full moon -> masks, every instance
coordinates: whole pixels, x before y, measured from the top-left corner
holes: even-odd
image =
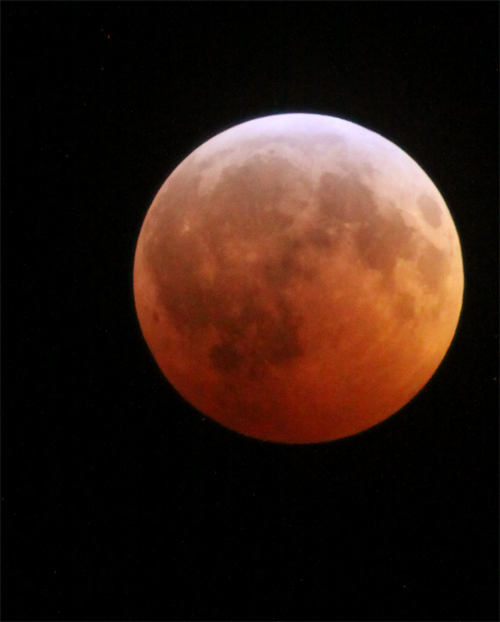
[[[283,443],[318,443],[346,437],[370,428],[400,410],[431,378],[451,345],[461,311],[464,282],[461,249],[455,225],[441,194],[421,167],[396,145],[370,130],[339,118],[313,114],[280,114],[244,122],[213,137],[187,156],[163,183],[147,213],[137,243],[134,267],[134,296],[139,323],[149,349],[165,377],[191,405],[220,424],[252,438]]]

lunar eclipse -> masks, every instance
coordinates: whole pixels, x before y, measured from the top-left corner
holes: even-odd
[[[444,357],[454,336],[461,310],[464,281],[460,243],[453,220],[439,191],[419,165],[397,146],[372,131],[342,119],[314,114],[282,114],[251,120],[226,130],[204,143],[179,164],[160,189],[146,215],[137,243],[134,267],[134,297],[141,330],[155,360],[170,383],[195,408],[226,427],[255,439],[285,443],[314,443],[334,440],[361,432],[396,413],[427,384]]]

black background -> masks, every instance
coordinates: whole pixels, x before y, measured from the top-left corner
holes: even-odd
[[[498,2],[431,3],[2,3],[2,165],[3,420],[2,539],[3,620],[495,620],[498,613]],[[456,335],[446,358],[428,385],[398,414],[364,433],[332,443],[292,446],[255,441],[225,429],[192,409],[164,379],[146,347],[135,314],[131,279],[135,246],[145,213],[166,177],[194,148],[221,131],[253,117],[296,111],[330,114],[358,123],[395,142],[422,166],[446,200],[461,238],[465,275],[464,305]]]

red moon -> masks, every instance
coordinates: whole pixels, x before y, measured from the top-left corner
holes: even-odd
[[[374,132],[339,118],[312,114],[284,114],[255,119],[226,130],[197,148],[168,177],[148,210],[138,239],[134,267],[134,292],[137,315],[145,339],[162,372],[179,393],[198,410],[232,430],[257,439],[285,443],[314,443],[334,440],[363,431],[397,412],[429,381],[445,355],[454,336],[461,310],[464,282],[461,250],[457,232],[444,200],[425,172],[403,150]]]

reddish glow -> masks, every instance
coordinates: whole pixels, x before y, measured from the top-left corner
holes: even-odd
[[[255,119],[220,133],[193,152],[174,171],[157,194],[144,221],[137,245],[134,266],[134,294],[139,322],[146,341],[161,370],[178,392],[203,414],[237,432],[257,439],[287,443],[316,443],[342,438],[366,430],[400,410],[432,377],[452,341],[462,306],[463,270],[458,234],[443,198],[426,174],[409,156],[381,136],[345,120],[314,114],[284,114]]]

